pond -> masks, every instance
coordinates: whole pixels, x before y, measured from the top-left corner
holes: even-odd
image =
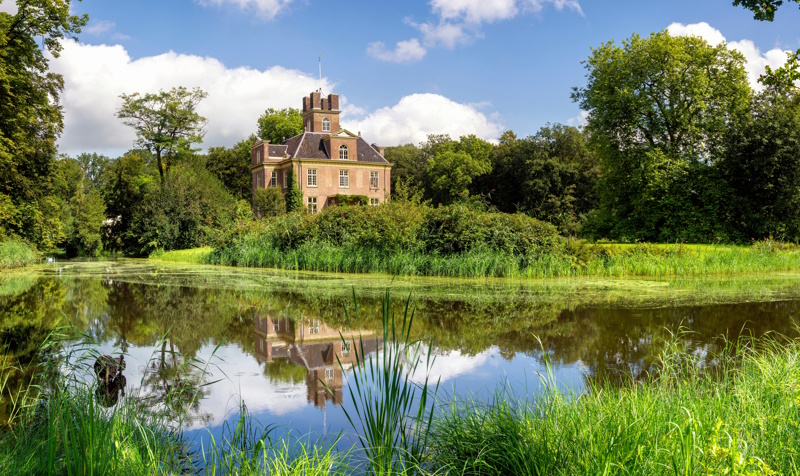
[[[387,291],[392,309],[401,316],[408,301],[415,312],[413,336],[432,343],[434,362],[429,376],[440,383],[439,396],[488,399],[501,387],[524,399],[535,396],[548,360],[561,387],[580,393],[591,379],[622,381],[650,373],[667,339],[699,356],[707,359],[724,344],[722,335],[734,340],[742,333],[757,336],[770,332],[795,336],[795,319],[800,313],[800,275],[791,273],[683,280],[677,279],[470,280],[288,272],[174,264],[142,260],[64,262],[5,272],[0,277],[0,337],[10,355],[23,361],[32,358],[40,341],[54,328],[73,336],[64,348],[76,354],[89,341],[100,354],[125,355],[126,393],[160,403],[176,388],[191,388],[193,397],[169,407],[189,436],[219,432],[222,424],[237,418],[241,401],[260,424],[314,439],[344,432],[343,445],[355,442],[342,409],[350,406],[346,375],[358,352],[341,339],[362,335],[367,353],[380,349],[381,308]]]

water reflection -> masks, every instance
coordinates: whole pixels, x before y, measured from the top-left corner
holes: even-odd
[[[674,335],[679,346],[709,359],[721,344],[720,336],[735,338],[742,332],[758,336],[768,332],[796,335],[795,318],[800,315],[800,284],[796,276],[698,281],[687,284],[664,282],[637,288],[630,282],[540,282],[432,280],[382,280],[374,277],[351,282],[335,276],[310,280],[300,276],[261,271],[158,266],[146,261],[69,264],[59,274],[45,267],[34,273],[4,273],[0,277],[0,339],[4,359],[27,364],[46,335],[55,327],[69,322],[77,339],[83,333],[97,342],[99,354],[125,354],[128,393],[141,395],[151,407],[161,406],[188,428],[218,425],[229,417],[239,398],[266,424],[284,424],[305,430],[328,425],[336,431],[348,426],[338,406],[346,404],[347,371],[358,355],[341,340],[363,335],[367,354],[379,350],[383,344],[378,337],[384,289],[392,289],[392,309],[402,313],[409,291],[416,309],[413,336],[432,341],[437,358],[432,377],[447,383],[450,390],[457,393],[488,391],[510,379],[523,382],[516,388],[531,395],[536,391],[523,383],[537,380],[531,372],[541,368],[544,354],[555,365],[556,377],[580,390],[588,377],[616,381],[642,377],[653,371],[666,339]],[[347,329],[343,306],[351,306],[354,286],[362,321]],[[25,385],[21,375],[12,375],[7,389]],[[0,398],[0,410],[8,401]],[[683,327],[692,332],[677,333]]]
[[[352,367],[362,351],[368,355],[382,347],[382,339],[371,337],[375,335],[374,331],[344,327],[330,327],[318,319],[303,319],[298,321],[286,318],[273,318],[256,310],[254,318],[254,353],[258,362],[264,365],[270,375],[278,375],[291,372],[284,369],[294,366],[305,371],[305,381],[308,401],[320,408],[324,408],[328,401],[341,405],[344,384],[343,371]],[[358,342],[360,337],[362,344],[353,346],[353,340]]]

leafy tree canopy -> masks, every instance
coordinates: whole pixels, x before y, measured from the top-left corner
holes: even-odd
[[[289,167],[287,177],[287,187],[285,197],[285,207],[287,214],[297,210],[304,210],[303,197],[302,190],[299,188],[295,174],[293,165]]]
[[[176,154],[190,152],[192,143],[201,143],[205,132],[206,119],[196,112],[197,105],[207,97],[207,93],[198,88],[190,90],[183,86],[154,94],[150,93],[144,94],[137,93],[120,95],[124,103],[117,112],[117,116],[127,125],[134,128],[137,136],[137,146],[150,151],[155,157],[162,185],[164,185]]]
[[[777,9],[783,5],[784,0],[733,0],[733,6],[741,6],[752,11],[756,20],[765,21],[773,21]],[[800,6],[800,0],[788,0],[788,3],[796,3]]]
[[[230,148],[222,147],[210,147],[206,156],[206,168],[219,179],[230,193],[236,198],[250,202],[252,197],[252,178],[250,169],[251,153],[251,147],[255,140],[255,136],[251,134],[250,138],[240,141]]]
[[[302,116],[299,110],[294,108],[288,108],[277,110],[272,108],[268,108],[263,115],[258,118],[258,134],[262,139],[267,140],[273,144],[280,144],[285,140],[297,135],[303,132],[303,125]]]

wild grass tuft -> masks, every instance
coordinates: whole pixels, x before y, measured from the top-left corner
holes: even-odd
[[[6,240],[0,239],[0,269],[12,268],[25,266],[37,263],[40,259],[38,252],[32,247],[24,242],[16,239],[8,239]]]

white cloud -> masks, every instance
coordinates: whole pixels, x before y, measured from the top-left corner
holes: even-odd
[[[589,112],[582,109],[577,117],[571,118],[567,120],[568,125],[575,127],[584,127],[588,122]]]
[[[414,39],[398,42],[394,50],[388,50],[384,42],[374,42],[370,44],[367,49],[368,54],[382,61],[398,63],[406,63],[420,60],[426,55],[427,51],[424,47],[420,45],[418,39]]]
[[[109,32],[115,28],[116,24],[112,21],[97,21],[99,22],[94,22],[83,29],[83,32],[87,33],[91,35],[98,35]]]
[[[776,48],[763,52],[755,46],[754,42],[747,39],[727,42],[727,46],[742,53],[747,62],[745,66],[750,84],[755,90],[762,90],[763,86],[758,82],[758,78],[765,72],[765,67],[769,66],[774,69],[783,65],[786,61],[786,55],[788,51]],[[705,22],[691,24],[672,23],[666,28],[672,36],[694,36],[702,38],[711,44],[715,46],[726,42],[726,38],[722,33]]]
[[[405,62],[418,61],[425,56],[426,48],[440,46],[451,49],[460,44],[465,44],[473,39],[482,37],[481,24],[509,20],[517,16],[521,11],[539,14],[546,6],[551,5],[558,11],[571,10],[583,15],[583,11],[578,0],[430,0],[432,13],[436,18],[419,23],[407,18],[403,21],[422,33],[424,48],[417,39],[399,42],[395,52],[387,51],[384,42],[374,42],[369,45],[368,52],[373,56],[384,61]],[[405,53],[402,61],[397,60],[400,47],[403,43],[409,51],[414,45],[416,54]]]
[[[432,11],[439,16],[442,20],[457,19],[462,20],[468,23],[476,23],[491,22],[508,19],[514,17],[518,12],[516,0],[431,0]]]
[[[224,7],[229,5],[237,7],[242,10],[249,11],[253,11],[264,18],[271,19],[289,7],[293,0],[196,0],[203,5],[210,5],[220,7]]]
[[[7,13],[12,15],[16,15],[18,8],[15,0],[0,0],[0,12]]]
[[[421,356],[420,364],[413,373],[409,376],[409,380],[418,384],[424,383],[427,372],[428,383],[439,381],[440,384],[466,374],[473,374],[479,368],[487,363],[490,357],[497,354],[497,350],[493,348],[473,356],[465,355],[458,351],[451,351],[440,354],[436,354],[433,364],[430,369],[426,369],[424,364],[427,358],[427,354],[424,351]]]
[[[51,61],[51,70],[64,75],[65,85],[62,100],[65,112],[65,130],[59,142],[60,151],[69,154],[91,151],[117,154],[132,147],[135,137],[131,128],[124,125],[114,114],[121,104],[120,93],[155,92],[177,86],[200,87],[209,93],[209,97],[200,104],[198,111],[209,119],[203,146],[231,145],[255,132],[257,118],[268,108],[300,107],[302,98],[320,86],[318,79],[299,71],[276,66],[263,71],[244,67],[228,68],[217,59],[170,52],[133,60],[123,46],[88,45],[69,40],[63,42],[64,48],[60,57]],[[332,91],[332,85],[325,79],[322,85],[324,91]]]
[[[503,129],[502,125],[490,119],[473,105],[457,103],[443,96],[435,94],[414,94],[402,98],[396,105],[379,109],[358,120],[343,121],[343,126],[352,132],[361,131],[366,140],[385,146],[390,146],[411,143],[415,144],[426,140],[428,134],[449,134],[453,139],[470,133],[487,140],[497,140]]]

